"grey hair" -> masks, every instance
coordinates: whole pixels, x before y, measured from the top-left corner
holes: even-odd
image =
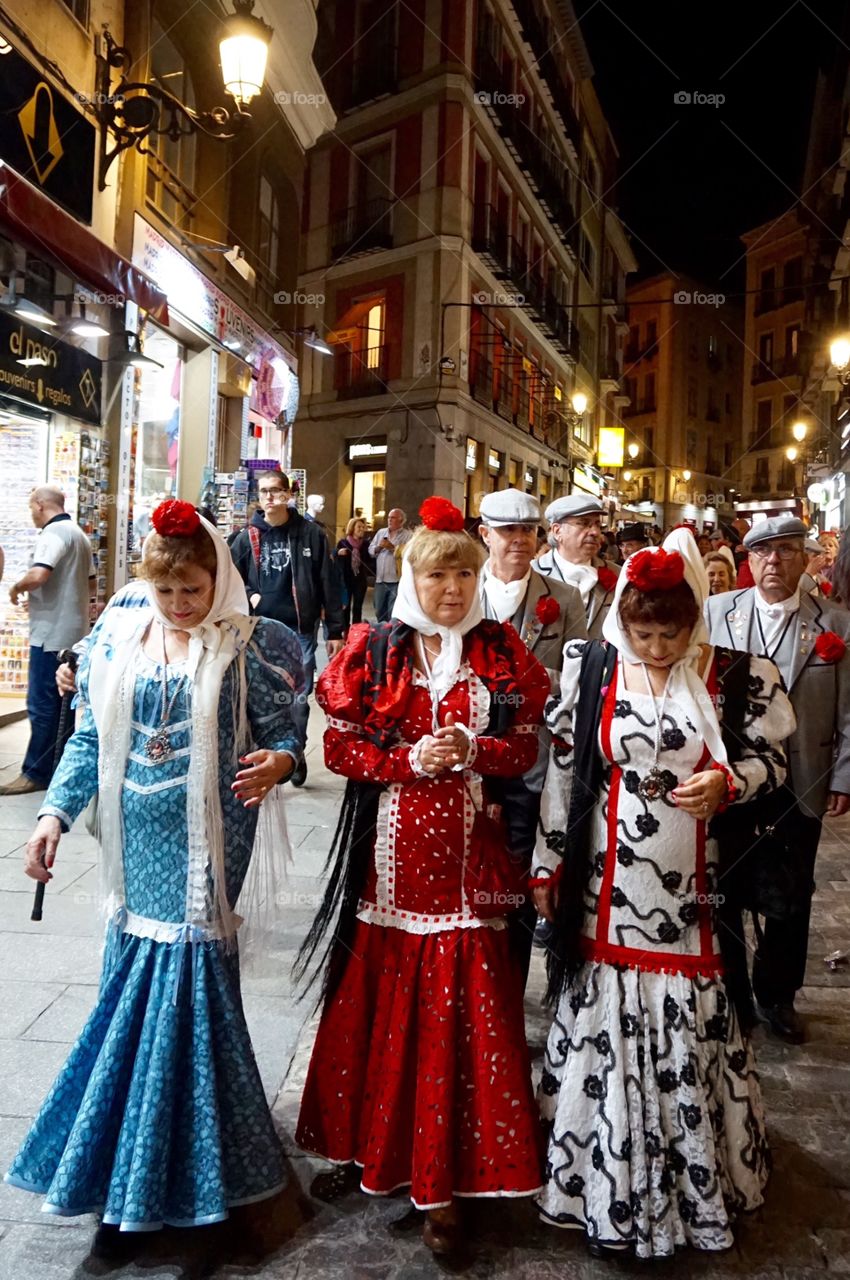
[[[50,484],[36,486],[32,493],[32,497],[38,502],[58,507],[63,510],[65,506],[65,495],[62,489],[57,486]]]

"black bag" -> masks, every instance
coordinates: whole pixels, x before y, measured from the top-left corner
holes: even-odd
[[[794,794],[784,784],[766,795],[730,808],[713,819],[709,833],[719,841],[720,861],[718,890],[733,909],[778,920],[788,920],[807,905],[814,887],[808,870],[799,852],[797,834],[799,812]],[[723,700],[722,734],[730,765],[743,757],[745,743],[742,732],[747,703],[750,654],[727,651],[732,657],[721,677]],[[717,649],[722,661],[724,651]]]

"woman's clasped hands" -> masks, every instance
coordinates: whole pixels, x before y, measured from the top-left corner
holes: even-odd
[[[432,777],[447,769],[454,769],[466,761],[470,753],[471,741],[464,727],[456,725],[452,713],[446,715],[446,724],[435,730],[433,734],[424,736],[420,741],[418,749],[418,761],[425,773]]]

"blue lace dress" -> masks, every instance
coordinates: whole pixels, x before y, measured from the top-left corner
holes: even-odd
[[[145,755],[144,746],[161,717],[161,668],[142,653],[137,662],[130,752],[122,790],[124,905],[109,926],[98,1001],[10,1169],[5,1181],[45,1196],[44,1211],[65,1216],[102,1211],[103,1221],[129,1231],[206,1224],[226,1218],[229,1207],[271,1196],[286,1183],[285,1159],[267,1106],[241,1004],[238,956],[185,923],[188,847],[186,808],[191,691],[178,664],[169,664],[168,698],[177,690],[169,725],[173,756],[155,765]],[[299,642],[282,624],[260,619],[247,650],[248,717],[255,746],[301,754],[282,671],[294,675],[296,693],[303,681]],[[88,708],[57,769],[41,812],[57,815],[69,827],[97,789],[98,737]],[[235,902],[250,862],[258,811],[245,809],[230,791],[231,771],[223,766],[219,789],[224,823],[228,901]],[[232,753],[235,662],[224,674],[219,707],[219,751],[222,762]],[[86,699],[86,666],[79,682]]]

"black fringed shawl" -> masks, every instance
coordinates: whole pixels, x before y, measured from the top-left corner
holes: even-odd
[[[324,897],[314,921],[298,953],[293,972],[296,982],[303,982],[315,956],[336,920],[321,960],[307,982],[302,998],[321,977],[320,1001],[329,999],[337,988],[351,953],[357,908],[368,871],[374,840],[379,798],[385,786],[348,779],[338,823],[324,871],[329,876]],[[393,744],[413,686],[414,629],[397,620],[350,629],[349,644],[367,631],[362,688],[363,728],[369,741],[384,750]],[[487,734],[501,735],[512,725],[521,696],[515,657],[503,625],[485,619],[465,637],[464,656],[492,695]]]

